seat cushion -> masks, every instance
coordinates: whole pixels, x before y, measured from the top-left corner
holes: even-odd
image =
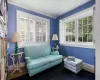
[[[57,60],[62,59],[62,55],[50,55],[43,57],[46,58],[49,62],[53,62]]]
[[[49,63],[49,62],[50,61],[45,58],[43,57],[42,57],[35,59],[31,59],[30,63],[28,65],[27,63],[27,68],[31,70],[32,69],[34,69],[40,67]]]

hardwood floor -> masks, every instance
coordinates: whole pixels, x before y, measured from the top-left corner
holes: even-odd
[[[13,74],[11,76],[11,74],[13,70],[8,72],[7,80],[10,80],[21,76],[27,74],[27,71],[25,67],[23,67],[21,68],[22,72],[21,74],[19,71],[17,71]]]
[[[42,72],[35,75],[31,77],[29,76],[25,68],[23,68],[23,72],[24,71],[22,74],[18,72],[17,74],[17,72],[11,76],[11,75],[8,77],[13,78],[14,78],[15,79],[10,79],[13,80],[95,80],[95,74],[89,72],[84,70],[83,69],[80,73],[76,74],[64,68],[64,64],[60,64],[58,65],[53,67]],[[16,76],[21,76],[19,77]],[[18,77],[16,78],[13,77]]]

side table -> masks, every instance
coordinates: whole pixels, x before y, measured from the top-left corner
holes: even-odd
[[[52,47],[52,51],[58,51],[59,47],[54,48],[56,47]]]
[[[13,65],[14,69],[12,73],[11,74],[11,75],[16,71],[18,70],[19,71],[22,73],[21,69],[20,68],[20,61],[22,57],[23,52],[20,52],[16,54],[14,53],[10,54],[10,56],[13,62]],[[15,58],[17,55],[17,63],[15,65]]]

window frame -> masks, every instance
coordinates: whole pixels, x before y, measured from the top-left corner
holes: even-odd
[[[17,16],[17,28],[16,29],[17,32],[20,30],[20,17],[28,18],[28,23],[31,20],[39,21],[40,22],[42,21],[42,22],[46,22],[47,23],[47,28],[46,28],[46,41],[45,42],[36,42],[36,41],[35,42],[30,42],[30,37],[28,37],[28,42],[25,44],[20,45],[19,42],[18,45],[21,48],[25,47],[25,46],[29,46],[29,45],[38,45],[38,44],[50,44],[50,20],[42,17],[39,17],[40,16],[33,15],[29,13],[23,12],[23,11],[17,10],[16,14],[17,13],[16,17]],[[31,35],[29,34],[30,30],[28,29],[28,35]],[[30,24],[28,24],[28,28],[30,27]],[[36,37],[36,35],[34,34],[35,36],[34,37]],[[36,26],[36,23],[35,23]],[[36,32],[33,32],[36,33]],[[34,39],[35,40],[36,38]],[[35,30],[34,30],[35,31]]]
[[[59,38],[60,38],[59,43],[60,43],[60,45],[63,45],[63,46],[82,47],[82,48],[94,48],[94,45],[93,42],[80,42],[78,41],[78,21],[79,19],[84,18],[92,15],[92,20],[94,17],[93,17],[93,7],[87,9],[79,12],[63,19],[59,20]],[[75,33],[75,42],[66,42],[65,39],[63,40],[60,39],[63,38],[63,37],[66,38],[65,35],[64,35],[65,33],[61,33],[61,30],[64,31],[64,29],[61,28],[61,26],[64,27],[64,25],[61,25],[65,23],[70,22],[70,21],[75,21],[75,31],[76,33]],[[92,28],[92,36],[94,36],[93,31],[94,28]],[[93,22],[92,22],[92,26],[95,27],[93,26]],[[63,36],[61,37],[61,34],[62,34]],[[94,41],[94,37],[93,37],[93,41]],[[92,21],[93,21],[93,20]]]
[[[70,23],[70,22],[74,22],[74,28],[76,24],[75,24],[75,21],[74,20],[72,20],[66,23],[64,22],[65,25],[67,25],[68,23]],[[70,42],[69,40],[69,38],[68,38],[68,41],[66,41],[66,37],[65,37],[65,40],[66,42]],[[66,31],[65,31],[65,36],[67,35]],[[72,43],[76,41],[71,41]],[[65,30],[68,30],[65,28]],[[71,32],[72,32],[72,29],[71,29]],[[76,36],[75,33],[74,36]],[[71,35],[71,38],[72,38],[72,35]],[[75,30],[75,32],[77,31]],[[72,25],[71,28],[72,28]],[[69,37],[69,36],[68,37]],[[72,39],[71,40],[72,40]]]
[[[93,37],[93,15],[89,15],[92,16],[92,25],[91,23],[92,27],[92,33],[85,33],[88,34],[92,34]],[[78,20],[81,19],[86,18],[84,17],[80,18],[77,20],[77,30],[78,28]],[[87,42],[86,45],[88,43],[89,44],[93,42],[93,40],[92,38],[92,42]],[[77,41],[78,43],[82,43],[85,44],[85,42],[81,42]],[[85,25],[82,25],[82,33],[83,31],[83,26]],[[77,36],[79,36],[78,33],[77,31]],[[88,17],[90,16],[85,16]],[[87,25],[89,25],[88,23]],[[82,22],[83,24],[83,21]],[[87,28],[87,30],[88,30],[88,29]],[[83,36],[83,35],[82,34],[82,36]]]

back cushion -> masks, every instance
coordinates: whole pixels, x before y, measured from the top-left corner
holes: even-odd
[[[49,55],[51,51],[50,48],[51,47],[47,44],[39,44],[41,45],[36,45],[28,46],[24,48],[25,55],[26,57],[30,57],[32,59],[41,57]]]

